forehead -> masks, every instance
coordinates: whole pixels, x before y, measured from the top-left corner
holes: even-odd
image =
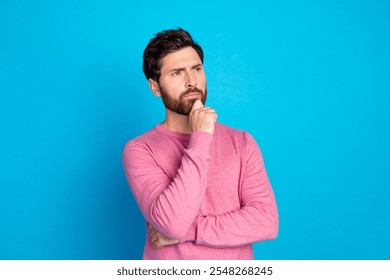
[[[161,68],[161,72],[168,71],[172,69],[190,67],[197,64],[201,64],[201,60],[199,56],[195,50],[191,47],[187,47],[185,48],[184,48],[168,54],[160,60]]]

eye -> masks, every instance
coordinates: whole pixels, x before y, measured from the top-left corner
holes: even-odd
[[[202,70],[202,68],[203,67],[199,66],[193,69],[195,70],[193,71],[198,72]]]
[[[174,73],[173,71],[171,75],[174,76],[180,76],[181,75],[181,71],[174,71]]]

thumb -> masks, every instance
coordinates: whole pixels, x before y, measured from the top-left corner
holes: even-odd
[[[194,103],[191,109],[191,113],[193,111],[201,108],[204,107],[203,102],[202,104],[201,100],[197,99]]]

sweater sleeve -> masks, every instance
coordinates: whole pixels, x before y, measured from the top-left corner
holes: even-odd
[[[126,177],[134,196],[141,211],[148,222],[157,230],[168,237],[176,239],[182,238],[188,230],[199,211],[200,206],[206,187],[209,164],[209,149],[212,139],[212,135],[204,132],[196,132],[192,134],[188,147],[185,150],[181,161],[181,165],[173,179],[168,177],[164,170],[160,167],[148,145],[140,141],[131,141],[126,144],[122,157]]]
[[[244,173],[240,188],[240,193],[241,205],[239,209],[218,215],[198,215],[193,222],[186,235],[180,240],[181,242],[192,241],[200,245],[219,248],[241,246],[247,245],[252,243],[276,238],[278,231],[278,213],[274,194],[265,169],[262,155],[255,141],[250,135],[245,133],[246,147],[244,157]]]

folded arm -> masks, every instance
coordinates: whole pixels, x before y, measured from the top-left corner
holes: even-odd
[[[197,216],[186,236],[181,239],[181,242],[192,241],[198,244],[213,247],[229,247],[240,246],[252,243],[276,238],[278,231],[278,212],[273,191],[266,172],[261,152],[252,136],[246,133],[246,149],[244,158],[245,168],[240,190],[241,195],[241,205],[239,209],[219,215],[207,215]]]
[[[187,149],[184,150],[181,165],[173,179],[168,177],[153,157],[152,152],[148,149],[147,145],[132,141],[127,144],[123,153],[123,161],[126,177],[141,211],[148,222],[153,228],[167,237],[176,239],[181,238],[187,233],[197,214],[206,188],[209,163],[209,149],[213,135],[203,132],[196,132],[191,135],[191,139]]]
[[[278,231],[278,212],[273,191],[267,175],[261,153],[254,139],[247,133],[246,150],[244,156],[245,168],[240,190],[241,204],[240,208],[233,211],[217,215],[197,215],[186,235],[179,242],[185,242],[190,241],[200,245],[223,248],[228,247],[243,246],[252,243],[276,238]]]

